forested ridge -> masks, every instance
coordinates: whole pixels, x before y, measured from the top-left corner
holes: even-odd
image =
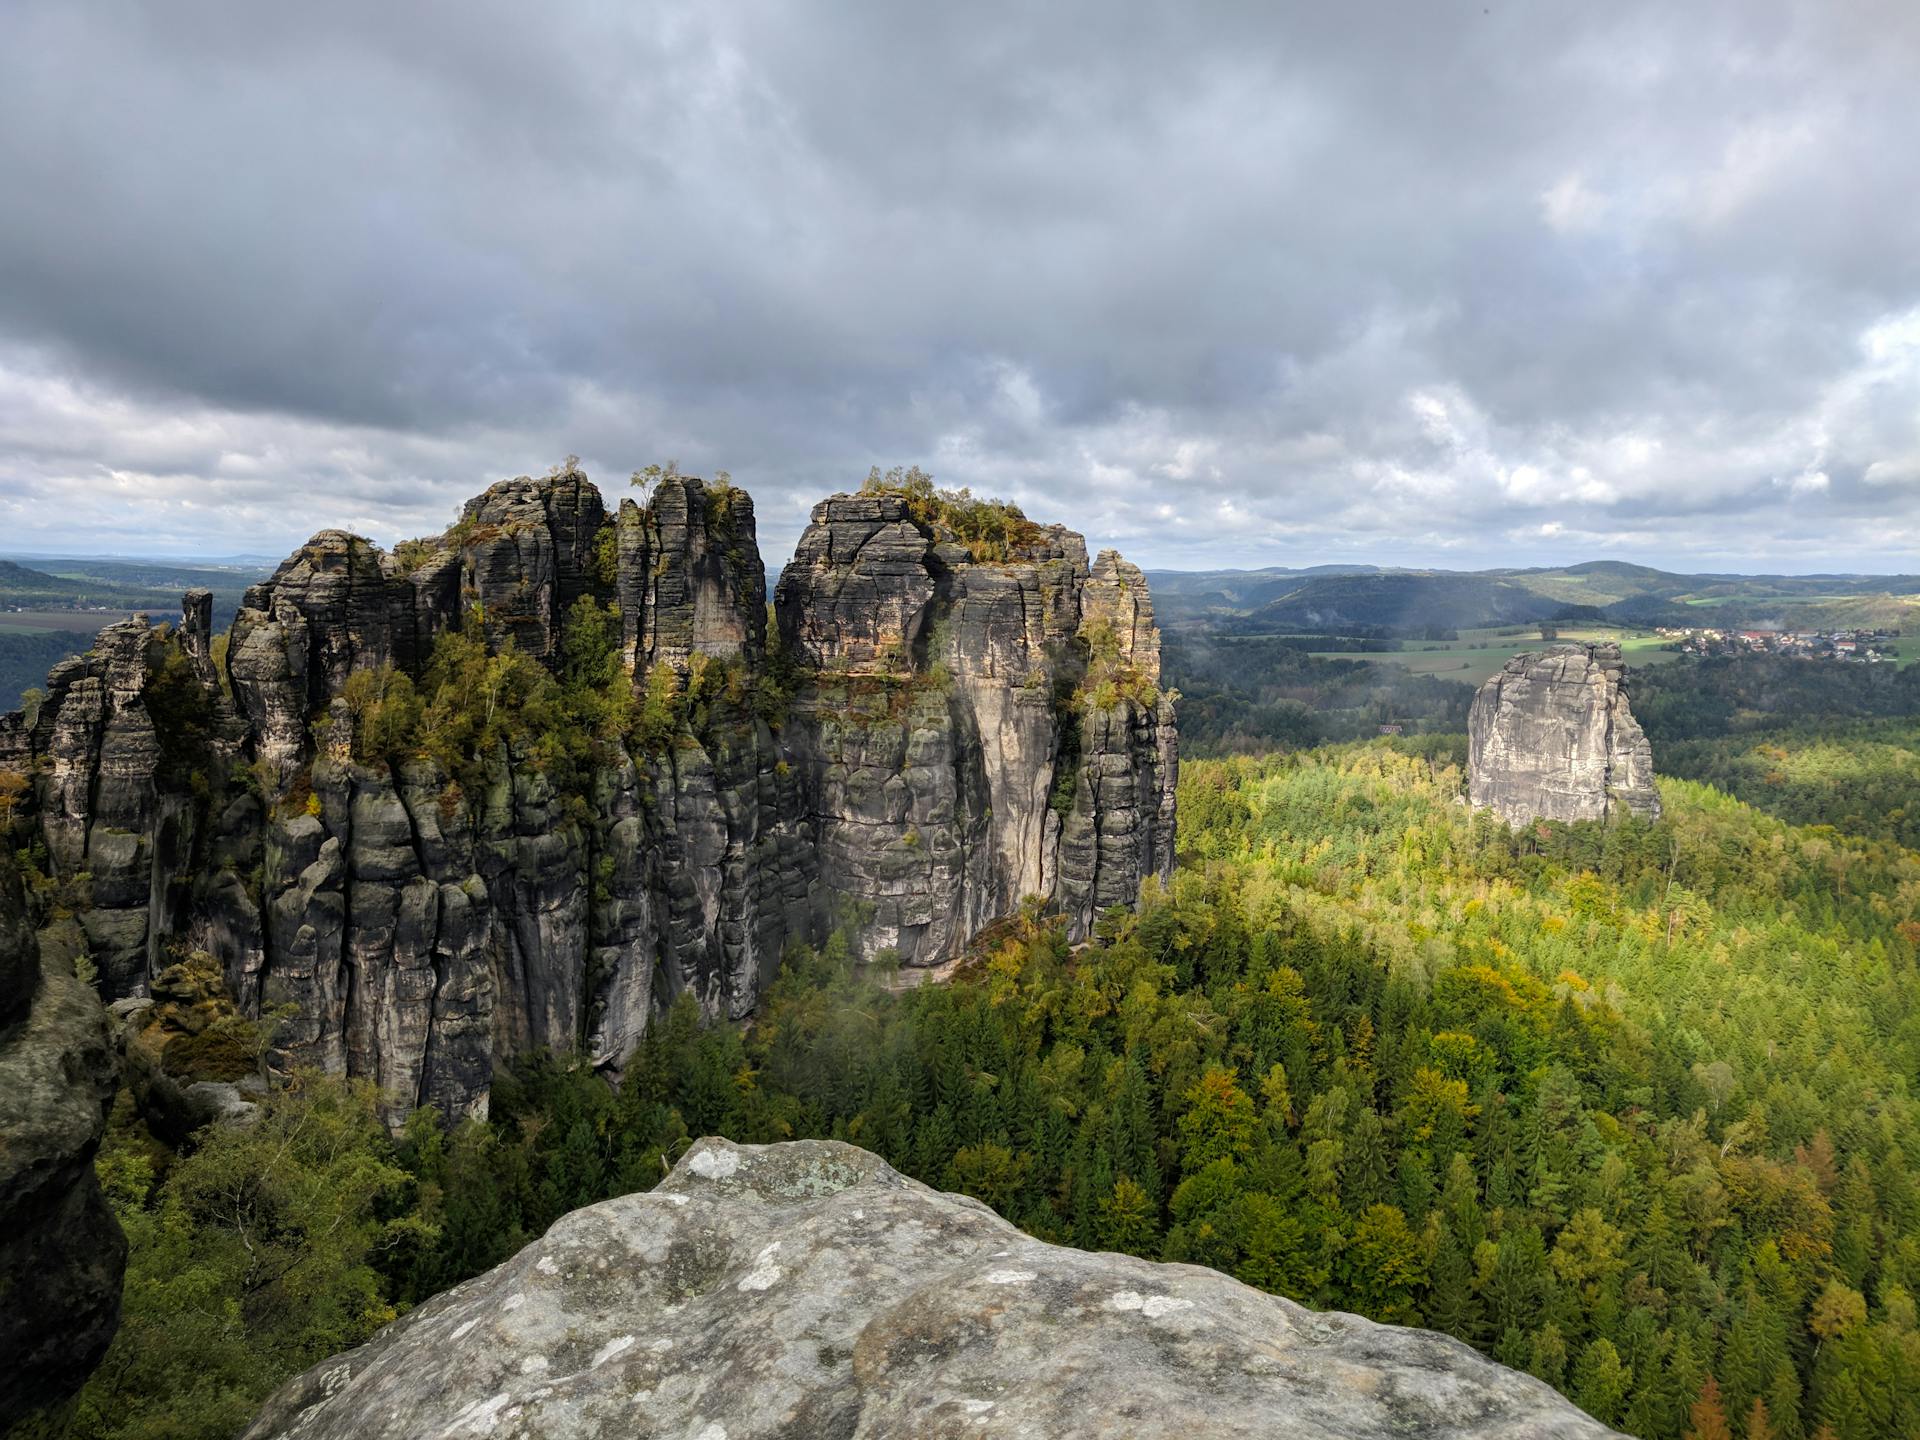
[[[1871,1437],[1920,1431],[1920,1192],[1912,1172],[1920,1131],[1910,1080],[1920,1063],[1920,857],[1891,843],[1790,826],[1696,782],[1663,781],[1664,820],[1509,831],[1455,803],[1462,779],[1443,740],[1189,764],[1182,779],[1183,869],[1076,950],[1037,912],[984,936],[952,984],[897,991],[852,964],[844,940],[795,954],[751,1027],[703,1027],[685,1006],[655,1023],[617,1091],[568,1056],[538,1059],[496,1089],[492,1120],[445,1131],[426,1113],[389,1141],[365,1092],[313,1077],[276,1097],[256,1130],[205,1132],[196,1151],[171,1156],[122,1114],[99,1164],[133,1243],[125,1328],[71,1416],[34,1434],[192,1436],[230,1434],[279,1378],[359,1340],[407,1306],[506,1257],[568,1208],[656,1182],[691,1136],[714,1131],[750,1142],[827,1134],[869,1147],[930,1184],[973,1193],[1044,1239],[1210,1265],[1313,1304],[1443,1329],[1557,1386],[1598,1417],[1644,1437]]]
[[[1910,848],[1920,848],[1920,725],[1911,720],[1858,721],[1847,727],[1809,725],[1764,732],[1676,742],[1661,751],[1662,765],[1671,773],[1702,781],[1794,823],[1830,825],[1846,833],[1895,841]]]

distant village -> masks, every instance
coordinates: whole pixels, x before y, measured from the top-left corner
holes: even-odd
[[[1898,648],[1892,643],[1900,637],[1899,629],[1868,629],[1821,631],[1795,631],[1768,629],[1660,628],[1656,631],[1667,643],[1663,648],[1699,655],[1721,655],[1747,653],[1776,653],[1812,659],[1824,659],[1864,663],[1891,663],[1898,659]]]

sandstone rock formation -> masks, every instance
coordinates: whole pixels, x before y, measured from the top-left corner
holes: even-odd
[[[971,1198],[935,1193],[862,1150],[828,1141],[748,1147],[701,1140],[658,1188],[576,1211],[501,1267],[437,1297],[353,1351],[322,1364],[281,1389],[246,1434],[251,1439],[351,1440],[488,1433],[582,1440],[616,1436],[703,1437],[1053,1437],[1448,1437],[1587,1440],[1612,1435],[1536,1380],[1501,1368],[1449,1337],[1306,1309],[1208,1270],[1055,1247],[1027,1237]]]
[[[780,582],[771,626],[752,500],[739,488],[673,475],[611,513],[584,475],[574,471],[495,484],[444,534],[385,551],[345,531],[322,531],[245,596],[223,650],[210,632],[205,592],[189,594],[178,627],[137,618],[108,628],[88,656],[56,668],[35,715],[0,717],[0,768],[33,777],[30,809],[60,901],[43,943],[93,960],[107,999],[140,996],[177,953],[210,953],[243,1015],[277,1015],[271,1064],[372,1078],[394,1123],[425,1103],[452,1117],[483,1111],[495,1060],[535,1048],[582,1049],[617,1069],[660,1007],[690,993],[708,1015],[745,1016],[788,945],[853,918],[863,953],[927,965],[955,955],[973,930],[1037,895],[1065,914],[1076,937],[1172,864],[1177,744],[1144,577],[1111,551],[1090,563],[1079,535],[1015,518],[991,547],[964,538],[921,498],[870,492],[823,501]],[[532,695],[528,661],[577,691],[627,697],[589,736],[555,734],[551,698]]]
[[[1558,821],[1603,820],[1622,812],[1657,819],[1660,812],[1650,746],[1632,714],[1622,685],[1624,666],[1616,644],[1564,645],[1513,657],[1479,689],[1470,711],[1469,801],[1476,808],[1489,808],[1513,826],[1541,818]]]
[[[0,1430],[33,1408],[61,1400],[78,1388],[104,1352],[118,1325],[126,1243],[100,1191],[92,1165],[115,1084],[115,1064],[101,1003],[86,985],[53,965],[42,967],[12,857],[0,846],[0,1357]]]

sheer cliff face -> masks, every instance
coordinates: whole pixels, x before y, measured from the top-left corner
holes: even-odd
[[[1516,656],[1479,689],[1470,713],[1470,802],[1477,808],[1489,808],[1513,825],[1541,818],[1560,821],[1603,820],[1622,812],[1657,819],[1661,808],[1655,787],[1650,746],[1630,710],[1622,684],[1624,668],[1617,645],[1573,645]]]
[[[0,850],[0,1327],[0,1430],[32,1408],[63,1399],[79,1387],[103,1353],[118,1325],[126,1245],[94,1177],[93,1157],[103,1131],[116,1076],[105,1011],[87,987],[56,963],[42,964],[12,856]]]
[[[1083,538],[1056,525],[989,564],[912,513],[902,497],[863,494],[823,500],[780,580],[776,601],[783,644],[812,676],[795,707],[791,743],[803,773],[809,824],[819,837],[821,883],[836,896],[873,907],[862,936],[869,955],[891,947],[909,964],[946,958],[981,926],[1033,896],[1051,899],[1083,935],[1100,908],[1134,902],[1143,877],[1171,872],[1176,751],[1171,702],[1158,693],[1158,639],[1139,569],[1107,551],[1090,571]]]
[[[1089,567],[1081,537],[1054,526],[988,562],[894,495],[838,496],[822,503],[780,585],[772,631],[750,497],[676,476],[611,514],[586,478],[571,473],[495,485],[445,535],[385,552],[343,531],[323,531],[245,597],[219,665],[204,593],[190,594],[178,628],[133,621],[108,628],[90,656],[55,669],[35,716],[0,719],[0,767],[33,776],[30,809],[60,901],[48,941],[93,958],[109,998],[139,993],[180,945],[214,954],[243,1010],[281,1014],[275,1061],[375,1079],[395,1120],[422,1103],[454,1116],[483,1109],[495,1060],[536,1047],[583,1050],[617,1068],[660,1006],[690,992],[708,1014],[746,1015],[785,947],[851,915],[868,955],[892,948],[913,965],[951,958],[975,929],[1036,895],[1064,912],[1076,934],[1172,865],[1176,747],[1171,702],[1158,692],[1157,634],[1140,571],[1108,552]],[[556,763],[550,715],[503,666],[526,656],[581,693],[631,692],[629,711]],[[366,741],[382,700],[408,681],[413,727],[391,745]],[[446,647],[465,646],[479,665],[448,681]],[[498,726],[496,710],[525,704],[528,724]]]

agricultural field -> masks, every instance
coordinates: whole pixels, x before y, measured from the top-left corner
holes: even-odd
[[[1407,641],[1401,650],[1388,652],[1314,652],[1327,658],[1360,660],[1399,666],[1416,675],[1428,675],[1478,686],[1514,655],[1546,646],[1537,628],[1501,627],[1463,630],[1455,641]],[[1678,658],[1678,652],[1660,648],[1668,642],[1653,632],[1614,626],[1571,626],[1559,628],[1559,641],[1612,641],[1620,645],[1627,664],[1637,666],[1670,662]]]
[[[23,610],[19,611],[0,611],[0,633],[30,633],[65,632],[90,638],[101,629],[136,612],[130,610],[77,611],[73,610]]]

